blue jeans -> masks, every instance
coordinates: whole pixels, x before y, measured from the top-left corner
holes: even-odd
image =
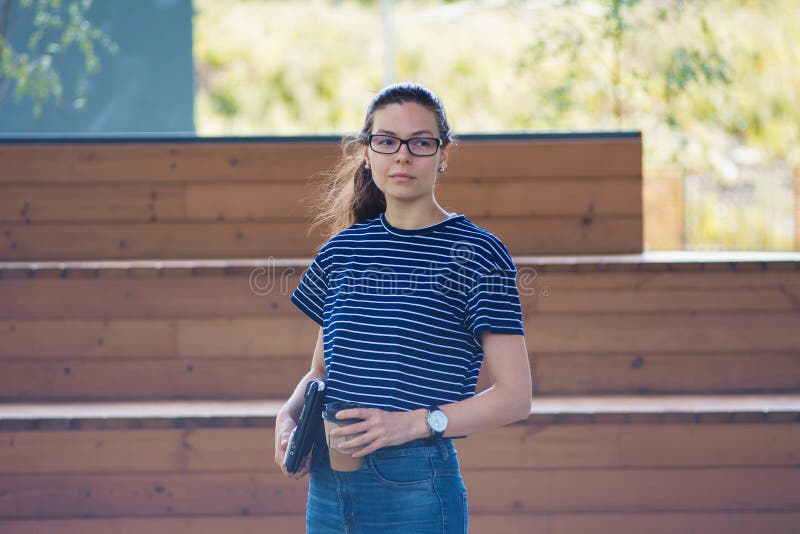
[[[468,532],[467,490],[462,479],[456,450],[451,440],[446,439],[436,445],[424,440],[416,440],[397,446],[385,447],[365,456],[361,469],[351,472],[339,472],[331,469],[323,435],[322,441],[315,450],[312,460],[306,514],[306,533],[313,534],[350,533],[355,534],[459,534]]]

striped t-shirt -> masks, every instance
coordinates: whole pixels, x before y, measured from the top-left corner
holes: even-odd
[[[321,249],[290,298],[295,305],[323,328],[327,400],[351,401],[390,411],[408,411],[428,406],[457,402],[474,395],[483,356],[479,332],[483,331],[524,335],[519,296],[516,285],[516,268],[506,248],[498,238],[460,214],[454,214],[439,223],[419,229],[402,229],[391,226],[382,214],[371,220],[355,224],[332,237]]]

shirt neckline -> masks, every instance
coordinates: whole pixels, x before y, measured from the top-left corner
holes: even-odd
[[[434,231],[448,225],[457,220],[463,219],[464,215],[453,212],[446,219],[425,227],[414,229],[403,229],[392,226],[385,217],[385,212],[381,212],[379,216],[380,221],[383,226],[388,232],[399,235],[415,235],[426,234]]]

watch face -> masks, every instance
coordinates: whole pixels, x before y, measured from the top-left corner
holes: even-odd
[[[441,432],[445,430],[447,423],[447,418],[443,411],[431,411],[429,418],[429,423],[432,429],[436,432]]]

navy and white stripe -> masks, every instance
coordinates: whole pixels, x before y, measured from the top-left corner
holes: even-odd
[[[326,399],[352,401],[391,411],[407,411],[431,405],[456,402],[474,395],[483,356],[480,338],[481,331],[523,335],[520,301],[516,285],[516,268],[506,248],[499,239],[464,216],[455,214],[432,226],[411,230],[395,228],[381,215],[371,220],[353,225],[330,239],[321,249],[290,298],[297,307],[323,327],[325,364],[328,376]]]

